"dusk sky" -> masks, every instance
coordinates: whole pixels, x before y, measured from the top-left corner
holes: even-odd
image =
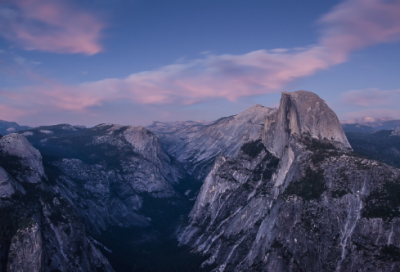
[[[278,106],[281,91],[307,90],[316,93],[328,103],[342,120],[367,116],[400,118],[400,0],[212,0],[0,0],[0,119],[32,126],[65,123],[90,126],[102,123],[113,123],[131,125],[148,125],[153,121],[202,120],[209,121],[238,113],[256,104],[272,107]]]

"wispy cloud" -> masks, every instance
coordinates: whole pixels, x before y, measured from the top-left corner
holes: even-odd
[[[351,111],[344,114],[342,116],[343,119],[354,119],[368,117],[389,117],[395,119],[399,119],[400,114],[400,110],[398,109],[375,108],[374,108],[372,109],[366,109],[354,111]]]
[[[260,50],[241,55],[212,55],[208,54],[203,58],[184,62],[180,62],[151,71],[136,73],[122,79],[114,78],[80,84],[75,86],[69,86],[44,79],[43,84],[11,90],[1,90],[1,94],[17,105],[22,101],[30,101],[30,103],[49,110],[48,104],[54,111],[85,112],[90,112],[91,107],[97,107],[117,101],[128,101],[133,104],[151,105],[158,104],[185,105],[215,99],[223,99],[234,100],[241,97],[278,92],[286,84],[299,78],[314,74],[319,71],[347,61],[350,53],[355,50],[372,45],[400,40],[400,1],[372,0],[347,0],[335,7],[318,21],[320,28],[320,38],[317,44],[301,48],[287,49]],[[84,52],[89,53],[94,53],[101,48],[89,46],[70,51],[83,53],[82,48],[90,48]],[[35,0],[23,0],[29,4]]]
[[[396,41],[400,39],[400,2],[396,0],[395,1],[387,0],[346,0],[320,19],[319,23],[325,27],[321,30],[322,36],[320,41],[320,45],[325,47],[332,51],[337,53],[337,57],[341,55],[344,57],[350,52],[374,44]]]
[[[59,53],[82,53],[91,55],[101,52],[102,48],[99,41],[104,24],[91,14],[75,9],[66,1],[60,0],[55,1],[49,0],[2,0],[0,8],[0,35],[22,47],[27,50],[38,50]]]
[[[400,89],[396,90],[382,90],[375,88],[369,88],[371,89],[355,90],[351,90],[342,94],[341,99],[345,104],[366,107],[394,106],[398,104],[400,100]]]

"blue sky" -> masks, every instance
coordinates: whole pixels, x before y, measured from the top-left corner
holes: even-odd
[[[144,1],[106,0],[65,1],[61,0],[5,0],[0,3],[0,119],[18,122],[25,125],[37,125],[67,123],[92,126],[104,122],[135,125],[148,125],[152,121],[199,120],[212,120],[237,113],[255,104],[277,107],[282,91],[308,90],[317,93],[335,110],[341,120],[366,116],[400,118],[400,75],[400,1],[396,0],[321,0],[242,1],[148,0]]]

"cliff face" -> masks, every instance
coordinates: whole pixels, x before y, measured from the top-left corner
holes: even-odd
[[[19,134],[14,133],[3,137],[0,140],[0,149],[4,156],[8,156],[8,160],[10,161],[17,158],[20,160],[24,167],[15,172],[17,179],[22,180],[27,178],[27,181],[31,183],[38,183],[42,181],[42,178],[46,178],[43,167],[42,162],[41,164],[42,158],[40,152],[36,149],[28,142],[26,138]]]
[[[321,98],[319,98],[316,94],[304,91],[298,91],[291,93],[282,93],[279,109],[276,113],[271,115],[266,118],[263,139],[267,148],[279,157],[280,157],[289,141],[290,135],[296,135],[300,137],[305,134],[309,135],[311,138],[319,140],[328,140],[342,148],[351,148],[343,130],[336,115]]]
[[[91,238],[86,234],[84,224],[74,208],[58,191],[53,180],[49,180],[45,174],[40,154],[23,136],[12,134],[0,139],[0,197],[0,271],[38,271],[42,272],[49,271],[97,271],[103,269],[102,271],[113,271],[107,260],[94,245]]]
[[[239,114],[209,123],[196,122],[156,123],[148,128],[103,124],[88,129],[64,124],[32,129],[0,138],[0,271],[114,271],[102,252],[121,270],[160,271],[168,264],[172,272],[183,268],[198,269],[198,263],[215,265],[219,271],[400,271],[400,169],[354,154],[333,111],[316,94],[300,91],[292,93],[283,93],[279,109],[271,109],[257,105]],[[189,224],[183,228],[179,227],[188,213],[197,190],[195,181],[183,180],[186,174],[205,180],[189,217]],[[181,245],[187,245],[195,251],[209,258],[190,255],[185,247],[178,248],[173,237],[178,232]],[[394,132],[386,137],[398,139]]]
[[[205,180],[190,216],[189,224],[180,235],[180,243],[189,245],[197,252],[211,255],[204,265],[213,263],[219,267],[214,271],[398,271],[400,267],[400,227],[400,194],[400,170],[378,162],[359,157],[352,152],[336,116],[317,95],[302,91],[283,95],[277,112],[267,118],[262,139],[251,141],[243,145],[238,155],[233,158],[220,157]]]
[[[150,131],[142,127],[125,126],[110,124],[102,124],[89,129],[77,129],[71,126],[61,125],[50,127],[32,129],[23,133],[45,155],[45,163],[51,170],[57,186],[57,192],[63,196],[78,212],[86,221],[88,229],[99,235],[103,231],[112,226],[127,227],[149,225],[149,218],[140,211],[143,204],[143,198],[171,198],[178,194],[173,187],[177,184],[181,176],[180,167],[172,162],[167,154],[161,149],[161,145],[157,137]]]
[[[209,123],[191,122],[162,123],[156,122],[148,128],[158,135],[160,138],[165,150],[183,164],[187,171],[200,180],[204,179],[212,167],[216,158],[220,155],[230,156],[234,156],[245,142],[258,138],[263,128],[266,117],[277,110],[268,108],[261,105],[256,105],[237,115],[224,118]]]
[[[42,256],[43,252],[42,247],[42,237],[40,229],[38,223],[34,223],[29,225],[24,228],[19,229],[14,237],[12,238],[8,256],[7,271],[26,271],[39,272],[43,270]]]

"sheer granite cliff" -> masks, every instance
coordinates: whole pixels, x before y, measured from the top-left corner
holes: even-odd
[[[59,271],[114,271],[107,260],[93,243],[93,239],[86,234],[84,224],[77,214],[74,208],[57,190],[45,173],[40,154],[23,136],[16,134],[10,134],[0,139],[0,243],[0,271],[15,272],[30,271],[34,272]]]
[[[400,271],[400,169],[354,155],[334,112],[315,94],[301,91],[293,93],[283,93],[280,106],[276,113],[267,117],[262,137],[243,144],[238,155],[232,158],[220,156],[205,180],[190,216],[188,225],[179,236],[180,242],[191,246],[194,251],[211,256],[203,265],[212,264],[217,265],[216,271]]]
[[[166,153],[162,151],[158,138],[150,131],[142,127],[124,126],[112,124],[102,124],[89,129],[73,130],[73,126],[63,125],[32,129],[23,133],[44,155],[45,162],[52,171],[57,185],[57,189],[76,209],[86,221],[88,227],[97,234],[113,226],[127,227],[134,226],[147,226],[150,218],[140,212],[143,202],[143,197],[150,196],[150,198],[170,198],[177,194],[173,187],[177,184],[181,175],[179,166],[175,166]]]

